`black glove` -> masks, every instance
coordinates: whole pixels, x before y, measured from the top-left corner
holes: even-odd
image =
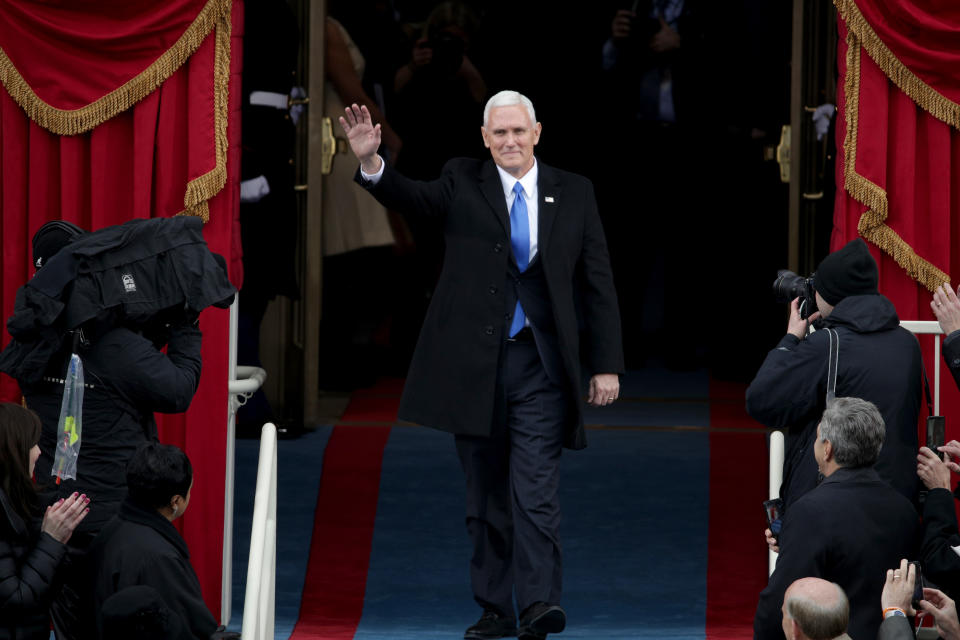
[[[241,635],[239,632],[227,631],[225,626],[221,625],[210,635],[210,640],[241,640]]]

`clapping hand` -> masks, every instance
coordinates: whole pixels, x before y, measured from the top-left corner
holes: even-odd
[[[354,104],[345,108],[345,116],[338,118],[341,126],[346,134],[352,151],[360,161],[362,170],[368,174],[375,174],[380,170],[381,162],[377,153],[381,143],[381,124],[374,125],[368,107]]]
[[[943,332],[948,335],[960,328],[960,300],[950,285],[946,285],[941,284],[936,290],[933,295],[933,299],[930,304]]]
[[[69,539],[77,525],[84,519],[89,512],[88,506],[90,501],[85,495],[80,495],[76,492],[66,499],[61,499],[47,508],[42,521],[41,530],[60,542],[65,544]]]

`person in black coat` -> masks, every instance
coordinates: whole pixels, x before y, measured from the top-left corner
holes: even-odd
[[[885,430],[882,417],[876,406],[862,399],[842,397],[829,403],[817,428],[813,454],[824,479],[817,487],[795,501],[785,513],[778,543],[768,538],[772,549],[779,552],[775,569],[759,598],[754,623],[754,638],[758,640],[784,639],[781,608],[787,587],[799,578],[816,577],[836,583],[842,587],[850,602],[849,634],[853,638],[875,638],[881,621],[877,608],[882,592],[884,571],[904,558],[915,558],[920,522],[912,503],[882,480],[873,468],[884,442]]]
[[[592,185],[586,178],[547,166],[533,155],[542,130],[529,99],[514,91],[502,91],[486,102],[481,133],[493,160],[458,159],[448,161],[439,179],[424,182],[407,179],[377,156],[381,126],[373,124],[368,108],[352,104],[339,120],[361,165],[355,179],[386,207],[442,226],[446,243],[444,265],[421,331],[400,402],[399,418],[453,433],[467,483],[467,527],[473,543],[471,576],[474,598],[484,611],[480,621],[466,630],[465,638],[518,637],[533,640],[564,629],[566,617],[560,605],[562,564],[559,536],[559,465],[562,447],[585,448],[580,362],[583,357],[590,377],[587,401],[600,407],[617,400],[623,358],[619,313],[609,259]],[[516,627],[514,592],[520,616]]]
[[[924,577],[954,598],[960,597],[960,558],[952,547],[960,546],[960,537],[953,495],[950,489],[950,470],[958,467],[952,460],[946,463],[928,447],[922,447],[917,456],[917,472],[927,489],[923,507],[923,529],[921,551],[921,558]],[[960,453],[960,443],[953,441],[940,448],[949,454]]]
[[[34,530],[34,516],[39,515],[39,505],[32,479],[35,464],[40,454],[38,442],[42,425],[35,413],[12,403],[0,403],[0,640],[47,640],[49,636],[49,606],[55,590],[57,572],[66,552],[65,544],[78,524],[88,513],[89,498],[75,494],[48,507],[40,522],[39,531]]]
[[[186,455],[176,446],[147,442],[139,448],[129,462],[126,475],[128,494],[118,513],[104,528],[89,548],[86,560],[89,571],[89,592],[92,598],[87,610],[94,612],[93,624],[97,638],[101,636],[103,627],[102,606],[113,595],[124,588],[136,585],[146,585],[154,588],[162,597],[166,608],[179,617],[180,635],[169,636],[170,640],[207,640],[218,630],[216,621],[204,603],[198,579],[190,563],[188,547],[171,522],[184,513],[189,503],[192,483],[192,467]]]
[[[878,475],[907,498],[916,502],[919,486],[915,465],[918,442],[917,428],[922,387],[921,354],[916,338],[899,324],[899,319],[891,301],[877,292],[878,268],[865,242],[858,238],[823,259],[813,277],[817,311],[808,318],[821,329],[807,336],[808,321],[801,318],[797,299],[792,302],[787,333],[769,353],[746,392],[746,407],[750,416],[768,427],[788,429],[781,493],[786,508],[815,486],[818,479],[813,447],[816,424],[826,405],[830,335],[835,332],[839,344],[835,395],[864,398],[879,407],[888,431],[876,468]]]

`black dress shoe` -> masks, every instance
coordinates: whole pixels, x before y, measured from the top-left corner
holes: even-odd
[[[506,617],[493,610],[486,610],[477,622],[466,630],[464,636],[464,640],[482,640],[495,639],[507,637],[515,637],[517,634],[516,622],[513,617]]]
[[[559,605],[552,605],[542,602],[536,602],[528,607],[521,616],[519,632],[519,640],[543,640],[548,633],[558,633],[564,630],[566,622],[566,614]]]

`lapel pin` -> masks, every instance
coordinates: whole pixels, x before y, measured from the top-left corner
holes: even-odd
[[[552,203],[554,202],[554,198],[551,196],[545,196],[545,198],[544,199],[546,203]]]

